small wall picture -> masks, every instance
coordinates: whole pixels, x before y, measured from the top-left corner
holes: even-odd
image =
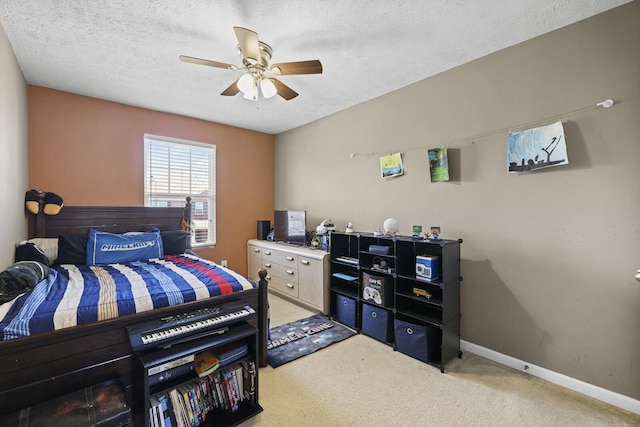
[[[401,154],[399,153],[388,155],[389,156],[380,157],[380,161],[381,173],[382,178],[386,178],[398,176],[403,174],[403,168]]]
[[[568,164],[568,158],[562,122],[559,121],[550,125],[530,129],[518,132],[510,132],[508,136],[507,167],[509,173],[525,172],[537,169]]]
[[[447,146],[439,146],[441,147],[429,149],[428,152],[430,172],[431,182],[441,182],[449,180],[449,175],[447,151]]]

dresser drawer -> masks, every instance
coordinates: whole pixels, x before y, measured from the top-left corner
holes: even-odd
[[[298,298],[298,284],[284,278],[276,276],[272,276],[269,282],[269,288],[280,292],[292,297]]]
[[[296,267],[298,263],[298,255],[280,251],[264,248],[262,255],[263,262],[270,262],[274,264],[288,265]]]
[[[279,277],[292,282],[298,283],[298,271],[294,268],[288,266],[277,264],[272,264],[268,263],[264,263],[265,267],[270,275],[275,277]],[[271,267],[267,267],[268,264]]]
[[[271,269],[272,275],[277,276],[294,283],[298,283],[298,270],[289,266],[277,264],[273,264],[273,266]]]

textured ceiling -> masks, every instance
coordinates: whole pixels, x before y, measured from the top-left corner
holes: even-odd
[[[273,134],[281,133],[504,48],[626,3],[631,0],[310,0],[287,1],[247,0],[230,1],[188,0],[0,0],[0,22],[7,35],[27,83],[155,110],[193,117]],[[233,25],[256,30],[260,39],[274,48],[272,63],[319,59],[325,71],[319,75],[281,76],[280,80],[301,94],[290,102],[277,97],[255,103],[240,96],[228,97],[218,95],[240,76],[240,72],[179,62],[181,54],[240,65]]]

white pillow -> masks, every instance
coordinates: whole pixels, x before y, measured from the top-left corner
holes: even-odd
[[[58,257],[58,238],[34,238],[27,241],[34,244],[42,250],[47,257],[51,266],[54,262]]]

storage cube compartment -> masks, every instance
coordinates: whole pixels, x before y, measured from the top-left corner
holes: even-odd
[[[442,337],[441,331],[438,327],[428,324],[422,324],[396,319],[394,322],[395,342],[397,350],[405,354],[424,362],[440,362],[440,349]]]
[[[118,380],[114,379],[89,386],[83,389],[72,392],[12,413],[7,414],[0,417],[0,426],[90,426],[94,427],[105,426],[128,426],[132,421],[131,407],[128,402],[124,385]]]
[[[392,317],[389,311],[379,307],[366,304],[362,304],[362,333],[381,341],[386,342],[393,342],[393,326]]]
[[[393,303],[393,287],[391,278],[383,275],[375,275],[367,272],[362,272],[362,299],[368,303],[383,306],[391,306]]]
[[[439,257],[434,255],[417,255],[416,258],[416,268],[415,270],[416,278],[422,280],[433,281],[437,280],[440,276]]]
[[[352,328],[356,328],[356,300],[339,294],[336,297],[336,319],[340,322]]]

